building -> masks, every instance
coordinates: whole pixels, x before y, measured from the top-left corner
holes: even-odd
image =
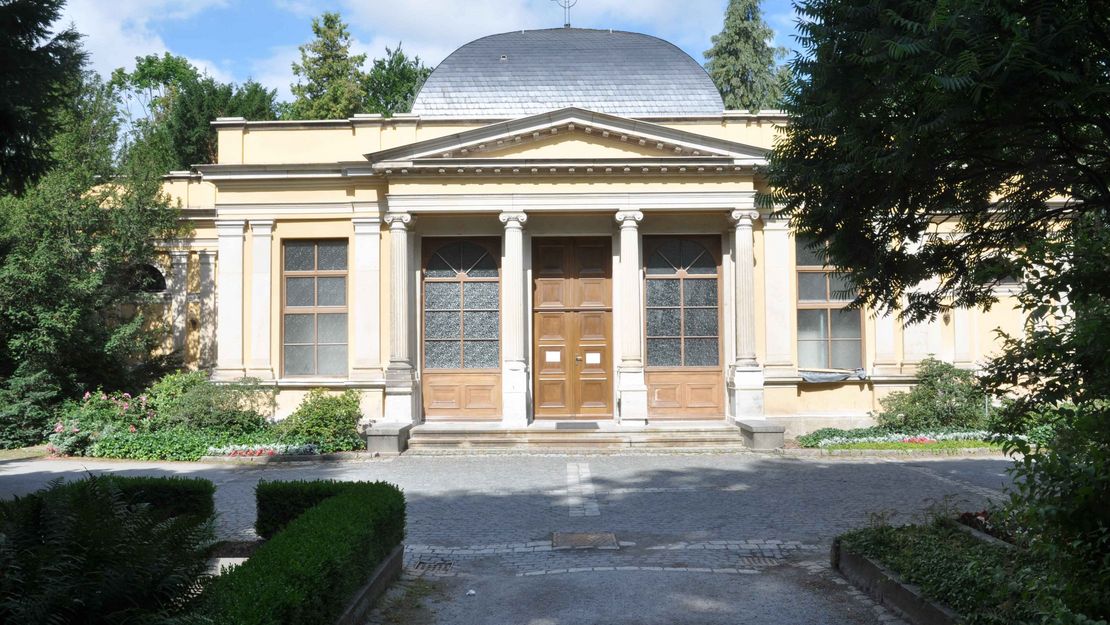
[[[189,240],[170,243],[168,310],[176,328],[174,342],[193,366],[212,367],[217,378],[256,377],[279,387],[281,412],[288,414],[310,388],[357,389],[377,432],[445,421],[515,429],[578,420],[636,426],[665,422],[734,423],[763,418],[793,434],[825,426],[863,425],[883,394],[912,385],[917,363],[928,354],[970,368],[991,349],[994,328],[1019,323],[1012,306],[998,305],[991,314],[962,309],[931,323],[902,328],[894,319],[844,308],[850,297],[819,256],[793,238],[787,223],[755,208],[755,194],[764,186],[758,170],[786,118],[778,112],[724,112],[721,97],[698,63],[665,40],[629,32],[564,28],[495,34],[462,46],[440,64],[415,99],[412,113],[388,118],[363,114],[345,120],[248,122],[238,118],[218,118],[218,162],[171,174],[166,185],[196,229]]]

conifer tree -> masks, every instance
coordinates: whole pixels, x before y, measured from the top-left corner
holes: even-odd
[[[786,54],[786,48],[772,46],[773,31],[764,21],[758,0],[730,0],[726,11],[723,30],[712,38],[712,47],[704,53],[707,59],[706,70],[722,94],[726,110],[755,110],[780,107],[787,68],[776,65]]]
[[[362,67],[367,55],[351,55],[351,36],[339,13],[325,12],[322,16],[313,19],[312,28],[316,39],[299,47],[301,54],[301,63],[293,63],[292,70],[299,80],[290,87],[294,98],[291,108],[292,116],[299,119],[342,119],[363,111],[365,99],[363,86],[366,80]]]

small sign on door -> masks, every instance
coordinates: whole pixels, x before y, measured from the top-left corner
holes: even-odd
[[[556,350],[545,350],[545,363],[557,363],[561,362],[561,352]]]
[[[586,352],[586,364],[593,365],[599,365],[601,362],[601,354],[596,352]]]

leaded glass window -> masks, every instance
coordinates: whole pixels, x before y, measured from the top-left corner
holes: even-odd
[[[645,311],[647,366],[665,368],[688,367],[718,367],[720,363],[719,263],[717,255],[710,249],[718,249],[716,242],[708,239],[682,238],[645,238],[646,273],[646,307]]]
[[[798,330],[798,367],[805,369],[855,369],[862,366],[862,316],[860,310],[847,308],[856,296],[855,288],[844,274],[831,271],[822,248],[803,238],[795,240],[798,292],[797,326]]]
[[[283,283],[283,352],[282,361],[284,376],[311,376],[346,377],[348,369],[348,333],[347,292],[348,246],[346,240],[324,241],[302,240],[288,240],[283,243],[282,279]]]
[[[423,353],[425,369],[495,369],[500,367],[499,346],[500,333],[498,247],[494,241],[476,240],[437,241],[432,239],[425,241],[429,253],[425,254],[423,291]]]

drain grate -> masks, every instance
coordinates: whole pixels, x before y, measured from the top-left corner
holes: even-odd
[[[453,563],[449,561],[436,561],[432,562],[424,561],[418,561],[412,568],[417,571],[433,573],[446,573],[450,571]]]
[[[739,557],[739,565],[746,567],[767,567],[776,566],[784,563],[784,560],[766,557],[751,556]]]
[[[554,532],[551,545],[556,549],[620,549],[614,533],[609,532],[587,533],[572,533]]]

